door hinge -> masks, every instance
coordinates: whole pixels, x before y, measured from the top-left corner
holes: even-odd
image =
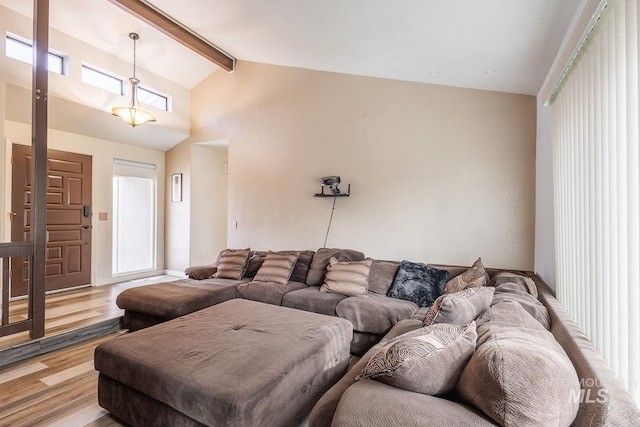
[[[9,221],[12,222],[14,218],[17,214],[16,212],[10,212],[8,213]]]

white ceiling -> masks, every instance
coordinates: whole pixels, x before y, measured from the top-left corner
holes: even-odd
[[[383,78],[532,95],[537,94],[573,19],[586,0],[256,0],[147,0],[153,5],[239,60]],[[50,0],[50,26],[127,61],[131,60],[131,42],[127,35],[132,31],[140,33],[137,65],[189,89],[220,68],[106,0]],[[0,4],[28,16],[32,15],[32,0],[0,0]],[[155,123],[156,133],[167,133],[164,146],[155,148],[167,150],[183,138]],[[138,131],[135,138],[130,134],[114,135],[115,140],[143,146],[147,136]]]
[[[584,0],[297,0],[148,0],[155,6],[240,60],[368,76],[534,95],[538,92],[572,19]],[[141,34],[138,56],[140,65],[189,89],[218,68],[105,0],[50,0],[51,26],[126,60],[131,56],[128,32],[135,31]],[[30,15],[32,2],[27,0],[0,0],[0,4]]]
[[[369,76],[535,95],[539,90],[572,19],[582,0],[325,0],[274,0],[264,1],[242,0],[231,1],[213,0],[151,0],[152,4],[190,27],[239,59],[288,66]]]

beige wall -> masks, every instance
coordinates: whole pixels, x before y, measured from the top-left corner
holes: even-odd
[[[192,141],[229,139],[228,213],[228,246],[261,249],[314,249],[322,247],[333,200],[312,197],[319,189],[319,177],[340,174],[345,190],[347,182],[352,184],[352,197],[338,199],[327,246],[357,248],[371,257],[469,265],[480,255],[489,267],[533,269],[536,106],[535,97],[386,80],[266,65],[240,61],[234,74],[214,73],[192,90]],[[231,221],[238,221],[238,229],[231,229]]]
[[[164,235],[161,226],[164,222],[164,184],[165,169],[164,152],[89,137],[50,129],[48,133],[48,148],[88,155],[92,156],[92,211],[92,246],[91,250],[92,262],[91,284],[98,285],[111,283],[154,274],[162,273],[164,266]],[[113,158],[156,164],[157,182],[157,271],[114,278],[112,274],[112,248]],[[3,121],[6,144],[0,142],[0,147],[7,157],[2,165],[2,175],[6,183],[3,193],[7,195],[2,212],[10,212],[11,166],[10,162],[11,144],[31,145],[31,125],[10,121]],[[7,216],[3,215],[5,233],[3,241],[10,241],[10,226],[7,220]],[[108,221],[98,221],[98,212],[107,212]]]
[[[190,171],[191,165],[191,148],[189,143],[183,143],[166,152],[166,185],[165,226],[166,249],[165,256],[165,268],[172,272],[181,272],[189,266],[190,234],[190,201],[191,175]],[[171,188],[170,181],[173,173],[182,173],[182,201],[171,201]]]
[[[227,236],[227,176],[225,172],[225,165],[227,161],[227,151],[198,144],[192,144],[191,149],[191,172],[190,241],[190,254],[189,265],[199,265],[211,263],[222,249],[226,248]]]

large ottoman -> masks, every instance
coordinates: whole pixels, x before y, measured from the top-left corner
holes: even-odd
[[[236,299],[142,330],[103,343],[95,350],[95,367],[99,371],[98,400],[100,405],[122,420],[135,426],[195,426],[204,425],[227,426],[298,426],[322,394],[347,371],[352,330],[352,324],[344,319],[246,300]]]

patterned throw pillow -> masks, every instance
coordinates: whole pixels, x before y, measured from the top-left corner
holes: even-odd
[[[288,282],[298,258],[298,254],[280,254],[269,252],[262,265],[255,276],[254,281],[265,282],[272,282],[285,285]]]
[[[401,263],[390,290],[387,295],[391,297],[411,301],[421,307],[430,307],[434,302],[442,293],[448,278],[448,271],[437,269],[423,264],[410,262],[405,260]]]
[[[250,250],[249,248],[245,249],[227,249],[222,252],[219,257],[219,264],[216,272],[213,277],[239,280],[243,277],[247,267]]]
[[[462,371],[474,352],[477,338],[475,321],[467,325],[436,324],[403,334],[393,339],[372,356],[356,380],[372,378],[390,385],[407,390],[430,395],[440,395],[448,393],[454,389]]]
[[[489,276],[484,267],[480,258],[478,258],[474,264],[467,270],[461,274],[453,278],[446,283],[443,294],[452,293],[460,291],[466,288],[484,286],[488,284],[489,280]]]
[[[363,261],[344,262],[340,262],[333,256],[329,262],[324,283],[320,290],[323,292],[331,292],[351,296],[368,297],[368,279],[372,263],[372,259],[367,259]]]
[[[471,287],[455,293],[441,295],[430,308],[425,317],[423,322],[423,326],[440,323],[461,324],[467,324],[475,319],[490,307],[493,297],[495,289],[491,287]]]

